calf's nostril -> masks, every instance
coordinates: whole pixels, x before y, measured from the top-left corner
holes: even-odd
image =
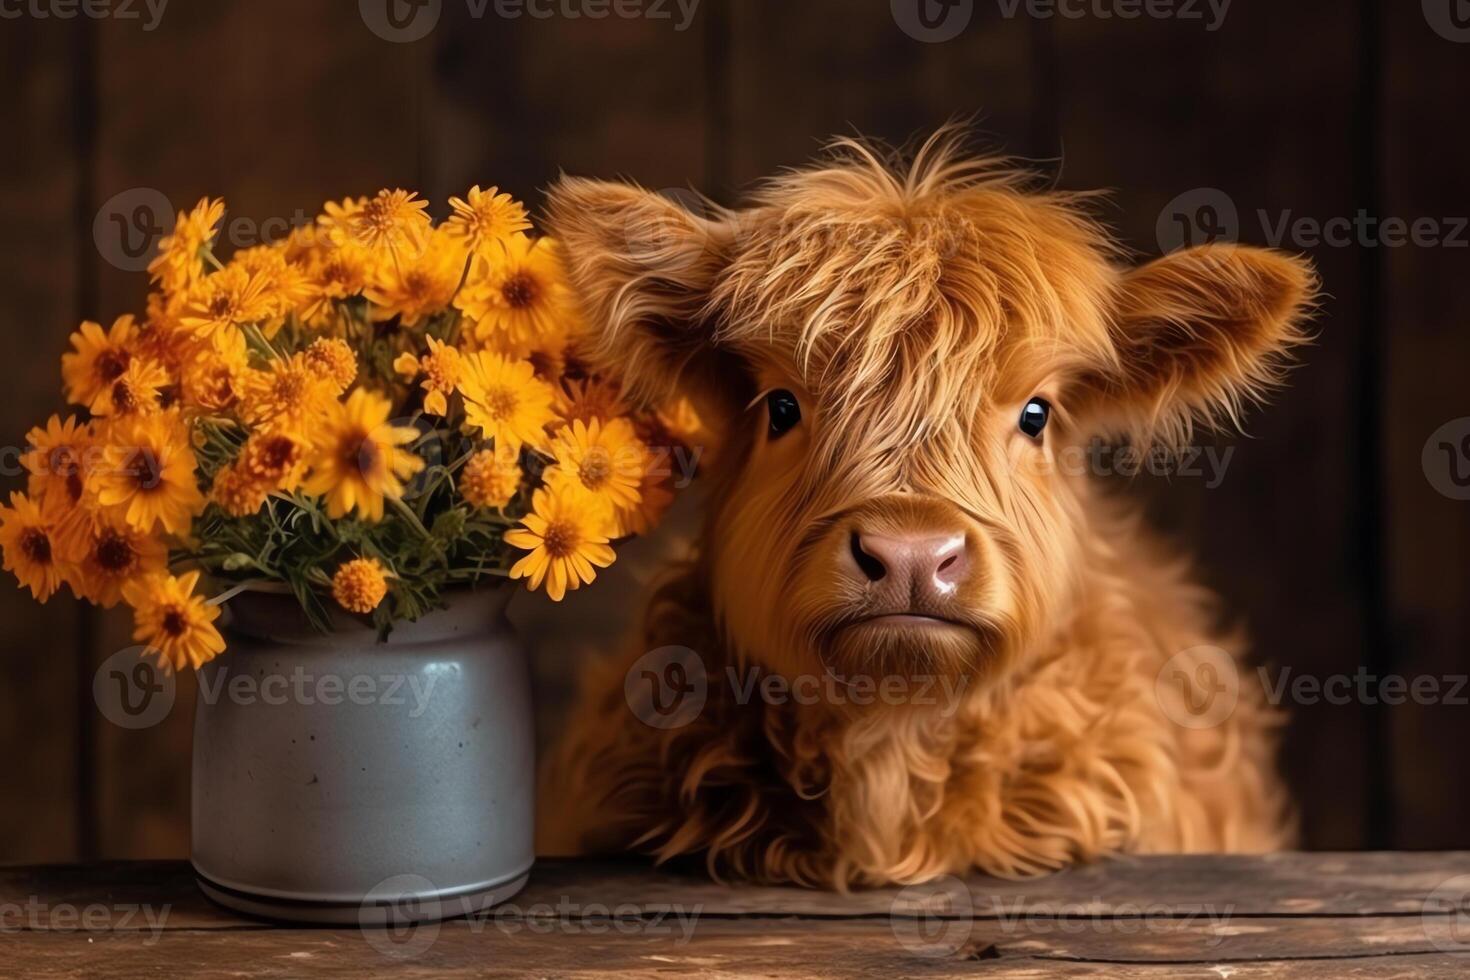
[[[941,573],[942,573],[955,564],[958,558],[958,554],[952,554],[943,560],[936,570]]]
[[[883,562],[878,558],[864,550],[860,533],[853,531],[850,536],[850,550],[853,558],[858,567],[870,581],[875,582],[880,580],[886,575],[887,569]]]

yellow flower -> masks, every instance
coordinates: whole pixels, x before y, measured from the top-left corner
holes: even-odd
[[[500,193],[495,186],[484,192],[477,184],[468,191],[467,199],[452,197],[448,200],[454,212],[447,220],[445,226],[450,233],[462,239],[469,251],[478,253],[491,247],[501,245],[509,238],[531,228],[525,208],[508,194]]]
[[[237,252],[232,259],[229,267],[242,269],[250,279],[260,285],[262,302],[268,309],[264,330],[266,337],[274,337],[284,322],[284,318],[310,299],[312,290],[304,271],[287,261],[284,249],[279,244],[258,246]]]
[[[429,414],[443,416],[447,411],[447,397],[454,392],[459,385],[463,368],[461,356],[457,349],[432,337],[427,337],[429,353],[420,358],[415,358],[411,353],[405,352],[394,361],[395,371],[411,381],[421,373],[425,376],[421,386],[426,393],[424,400],[424,411]]]
[[[639,487],[640,499],[637,505],[615,508],[613,537],[621,538],[630,535],[645,535],[653,529],[673,502],[675,496],[669,486],[669,473],[655,475],[653,466],[649,466],[645,471]]]
[[[232,517],[246,517],[257,513],[265,503],[270,493],[270,487],[261,485],[235,466],[227,466],[217,472],[210,490],[210,498],[219,508]]]
[[[504,540],[513,546],[530,552],[511,567],[510,578],[527,578],[531,589],[540,588],[544,581],[548,597],[559,602],[567,592],[595,580],[595,567],[608,567],[616,556],[601,531],[602,516],[589,512],[585,504],[553,489],[538,489],[533,496],[532,512],[523,519],[521,527],[505,533]]]
[[[478,342],[491,349],[524,355],[549,338],[563,337],[570,331],[576,315],[573,297],[565,283],[557,244],[550,238],[532,239],[525,236],[515,236],[508,240],[502,256],[477,258],[469,280],[454,303],[474,322],[474,335]]]
[[[318,425],[335,403],[334,380],[313,369],[305,357],[299,354],[271,360],[265,369],[247,369],[245,382],[246,394],[241,409],[244,418],[254,426],[281,431],[306,432]]]
[[[135,624],[134,639],[156,652],[165,668],[176,670],[189,666],[197,668],[208,662],[224,650],[225,644],[214,624],[220,613],[219,607],[209,605],[194,592],[200,573],[193,570],[181,576],[157,575],[129,583],[123,587],[123,596],[133,608]]]
[[[269,291],[270,283],[266,276],[237,265],[231,265],[206,277],[191,288],[179,322],[183,327],[205,337],[217,332],[261,323],[272,317],[276,308],[276,299]]]
[[[174,413],[126,418],[109,427],[100,465],[91,473],[99,505],[112,510],[132,527],[148,533],[158,526],[171,535],[186,532],[194,515],[202,511],[205,500],[196,483],[196,462],[186,424]]]
[[[326,320],[333,309],[333,302],[359,295],[371,281],[375,266],[371,256],[365,249],[349,241],[345,241],[330,250],[313,253],[308,261],[304,298],[299,308],[302,319],[313,326]]]
[[[459,488],[464,499],[474,507],[499,509],[508,504],[520,488],[523,474],[518,462],[518,455],[497,448],[481,450],[471,457],[460,473]]]
[[[563,379],[557,390],[556,408],[559,416],[568,423],[580,420],[588,424],[594,419],[619,417],[629,414],[630,410],[622,398],[619,387],[615,383],[599,378]]]
[[[29,588],[37,600],[44,603],[59,588],[66,571],[56,539],[53,521],[32,501],[23,494],[12,492],[10,507],[0,507],[0,545],[3,549],[4,568],[15,573],[21,585]]]
[[[424,240],[427,246],[398,261],[380,265],[369,287],[363,293],[375,305],[371,315],[376,322],[399,317],[404,326],[416,326],[427,317],[445,310],[450,304],[459,285],[463,260],[462,249],[441,231]]]
[[[94,414],[101,417],[114,416],[144,415],[160,411],[160,391],[170,384],[170,378],[163,366],[152,359],[134,356],[131,360],[126,370],[94,399],[91,408]]]
[[[552,407],[554,393],[549,384],[536,377],[532,365],[525,360],[512,360],[498,354],[481,351],[464,356],[462,360],[464,369],[459,389],[464,396],[468,424],[480,428],[485,438],[495,440],[496,446],[517,454],[525,444],[543,450],[547,443],[545,427],[555,419]]]
[[[185,405],[209,412],[217,412],[234,408],[245,395],[249,378],[248,349],[244,335],[238,330],[219,331],[208,341],[200,345],[193,358],[186,363],[182,372],[182,397]]]
[[[559,431],[549,450],[557,462],[544,475],[546,484],[559,488],[569,496],[582,499],[590,512],[602,515],[608,533],[616,533],[616,510],[635,508],[641,501],[641,487],[648,464],[648,451],[636,435],[632,425],[626,418],[616,418],[606,423],[594,418],[589,425],[578,419]]]
[[[203,274],[204,264],[199,252],[213,241],[225,209],[224,201],[203,198],[191,212],[177,215],[174,232],[161,240],[159,254],[150,262],[148,270],[153,280],[160,283],[165,292],[179,292],[193,285]]]
[[[133,357],[132,346],[136,337],[135,322],[131,314],[117,317],[109,331],[104,332],[99,323],[87,321],[71,337],[71,343],[75,350],[62,356],[62,373],[68,400],[73,403],[91,407],[127,369]]]
[[[118,522],[106,521],[92,533],[79,560],[74,588],[79,596],[107,608],[115,606],[121,597],[123,588],[140,577],[163,573],[167,566],[167,546],[156,537]]]
[[[374,253],[390,255],[396,260],[406,256],[410,257],[420,251],[431,225],[431,218],[425,213],[429,202],[417,199],[418,194],[400,189],[391,190],[384,189],[372,198],[344,201],[342,205],[328,204],[326,208],[329,226],[343,234],[342,239],[361,246]]]
[[[278,491],[290,492],[298,486],[302,478],[307,447],[297,437],[284,432],[265,430],[251,435],[233,463],[216,473],[210,496],[226,513],[237,517],[248,516],[259,511],[270,493]]]
[[[303,353],[304,360],[309,369],[330,381],[337,395],[346,390],[356,378],[358,370],[357,359],[350,346],[340,338],[324,338],[314,340]]]
[[[359,558],[343,563],[334,575],[332,581],[333,596],[340,606],[351,612],[362,614],[370,613],[381,603],[387,592],[386,576],[380,562],[373,558]]]
[[[320,434],[312,449],[310,474],[303,488],[307,494],[326,497],[328,517],[336,519],[355,509],[361,518],[374,523],[382,518],[385,498],[400,499],[404,480],[423,469],[423,460],[400,447],[417,439],[416,429],[388,424],[392,406],[388,400],[359,388],[351,393],[345,403],[335,402],[319,427]]]
[[[94,441],[90,425],[79,423],[75,416],[69,416],[64,422],[54,413],[43,427],[33,427],[27,435],[28,449],[19,459],[29,474],[28,487],[29,494],[41,500],[57,500],[74,507],[82,502],[86,487],[86,466],[93,452]]]

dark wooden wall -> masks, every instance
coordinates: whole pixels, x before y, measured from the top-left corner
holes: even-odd
[[[1104,216],[1140,254],[1160,251],[1156,229],[1167,204],[1194,188],[1217,188],[1236,206],[1241,240],[1266,243],[1259,215],[1433,217],[1445,231],[1470,210],[1470,149],[1458,100],[1470,79],[1470,48],[1412,2],[1235,0],[1218,30],[1188,19],[1032,18],[994,0],[974,0],[970,24],[952,40],[927,44],[905,34],[885,0],[703,0],[687,31],[664,19],[502,19],[463,0],[442,0],[440,22],[420,41],[393,44],[372,32],[353,1],[172,2],[153,31],[136,20],[1,19],[0,356],[9,390],[0,403],[0,444],[17,445],[28,426],[59,407],[57,359],[75,322],[141,308],[144,277],[115,267],[116,244],[93,238],[98,211],[118,194],[153,188],[178,205],[219,193],[235,215],[257,220],[313,213],[326,198],[402,184],[438,202],[476,182],[497,183],[534,202],[559,171],[630,177],[652,188],[696,187],[728,202],[756,177],[808,159],[827,135],[854,131],[898,141],[968,115],[1005,150],[1035,160],[1065,188],[1113,188]],[[1227,597],[1229,614],[1249,624],[1262,658],[1302,674],[1456,675],[1470,670],[1470,505],[1435,491],[1420,460],[1431,431],[1470,412],[1470,306],[1464,237],[1457,247],[1307,247],[1326,283],[1319,341],[1274,407],[1253,417],[1218,488],[1184,477],[1132,481],[1161,525],[1196,547],[1204,577]],[[91,703],[92,671],[126,640],[126,623],[59,598],[41,609],[7,586],[0,590],[0,740],[6,761],[0,807],[0,861],[177,855],[186,852],[190,682],[164,724],[133,733],[110,724]],[[1470,706],[1366,704],[1296,705],[1284,761],[1300,800],[1308,847],[1470,847],[1460,756],[1470,730]],[[571,660],[605,642],[605,617],[625,608],[666,542],[643,542],[606,585],[557,610],[528,601],[517,614],[535,632],[544,703],[559,704]]]

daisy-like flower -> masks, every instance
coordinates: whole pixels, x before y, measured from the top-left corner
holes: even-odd
[[[580,420],[588,424],[594,419],[614,418],[629,415],[630,408],[623,400],[617,383],[599,378],[578,379],[563,379],[557,389],[556,410],[561,419],[568,423]]]
[[[511,579],[527,578],[530,589],[536,589],[545,584],[548,597],[559,602],[566,593],[594,580],[596,567],[608,567],[614,560],[615,554],[602,530],[603,516],[589,512],[586,502],[552,489],[537,489],[533,497],[532,512],[522,519],[522,527],[505,532],[504,540],[515,547],[529,552],[510,569]]]
[[[274,315],[278,303],[269,288],[271,283],[265,276],[251,271],[242,266],[232,265],[211,274],[191,287],[179,322],[183,327],[203,336],[267,321]]]
[[[613,537],[620,538],[630,535],[646,535],[657,525],[674,500],[674,495],[669,485],[671,476],[666,473],[656,473],[654,466],[646,466],[639,488],[640,501],[634,506],[615,508],[613,520]]]
[[[617,418],[605,423],[596,418],[587,424],[578,419],[559,431],[551,446],[551,455],[558,461],[543,474],[547,485],[557,487],[570,497],[582,499],[590,513],[602,515],[607,533],[617,532],[616,511],[636,507],[642,499],[640,490],[649,462],[649,453],[626,418]]]
[[[248,349],[244,334],[237,330],[219,331],[209,340],[199,345],[193,358],[183,366],[181,381],[182,397],[185,405],[211,412],[225,411],[235,407],[245,395],[249,378]]]
[[[94,399],[90,410],[99,417],[149,414],[161,410],[161,391],[171,383],[168,373],[161,364],[149,358],[134,356],[126,370]]]
[[[68,416],[65,422],[53,413],[44,427],[33,427],[27,435],[28,449],[19,459],[28,473],[28,491],[34,498],[50,500],[55,499],[75,508],[82,502],[86,487],[86,464],[92,454],[94,442],[91,426],[77,421],[76,416]]]
[[[171,535],[186,532],[193,517],[203,509],[205,500],[196,483],[196,460],[191,447],[188,428],[176,412],[122,419],[108,428],[99,466],[91,472],[98,504],[110,510],[132,527],[148,533],[158,526]]]
[[[394,362],[394,370],[410,382],[421,374],[425,377],[421,385],[425,392],[424,409],[429,414],[443,416],[448,411],[447,397],[458,388],[463,370],[462,360],[458,349],[428,336],[429,353],[418,359],[408,352],[403,352]]]
[[[272,359],[265,369],[247,369],[245,384],[246,393],[242,405],[242,412],[246,420],[254,426],[277,431],[300,432],[310,431],[326,414],[336,401],[335,381],[314,369],[302,354]]]
[[[403,495],[404,481],[422,469],[424,460],[401,447],[419,437],[415,428],[390,425],[391,401],[360,388],[351,393],[345,402],[334,402],[317,428],[319,432],[310,457],[310,473],[302,489],[309,495],[325,497],[328,516],[335,520],[355,509],[363,520],[377,523],[383,516],[385,498],[398,499]]]
[[[465,198],[451,197],[449,202],[454,212],[447,220],[445,226],[450,233],[462,239],[467,250],[477,253],[502,245],[510,238],[532,228],[525,208],[508,194],[502,193],[495,186],[483,191],[477,184],[470,189]]]
[[[260,284],[263,302],[269,307],[269,313],[265,321],[264,332],[267,337],[275,337],[287,315],[309,300],[312,290],[306,274],[301,268],[287,261],[284,248],[278,244],[256,246],[236,253],[229,265],[244,270],[251,280]]]
[[[327,320],[332,312],[334,303],[360,294],[373,279],[375,265],[370,252],[348,239],[335,247],[312,253],[307,261],[304,298],[298,309],[303,321],[316,326]]]
[[[565,334],[576,317],[574,301],[565,281],[556,243],[550,238],[531,239],[525,236],[516,236],[507,240],[503,256],[477,258],[470,278],[455,300],[455,305],[473,321],[476,340],[490,349],[523,354],[534,348],[540,338]]]
[[[220,613],[219,607],[209,605],[194,592],[200,573],[192,571],[181,576],[155,575],[128,583],[123,589],[123,596],[134,609],[135,630],[132,637],[158,655],[162,665],[169,669],[197,668],[210,661],[225,649],[225,643],[214,624]]]
[[[374,320],[381,321],[399,317],[403,325],[411,327],[448,307],[458,287],[463,263],[462,247],[441,230],[423,239],[424,247],[398,261],[380,265],[370,285],[364,290],[364,294],[374,305],[372,316]]]
[[[0,507],[0,546],[3,550],[3,568],[14,573],[22,586],[29,588],[37,600],[44,603],[59,587],[67,570],[56,539],[53,521],[25,494],[12,493],[10,507]]]
[[[339,206],[327,205],[327,214],[332,225],[344,232],[346,239],[377,254],[387,254],[395,260],[414,256],[422,247],[431,227],[431,219],[426,212],[428,202],[417,198],[416,193],[398,189],[391,190],[384,189],[372,198],[345,202]]]
[[[528,361],[511,359],[495,353],[480,351],[462,357],[464,369],[459,388],[464,397],[468,425],[480,428],[485,438],[495,440],[495,446],[516,454],[524,444],[542,450],[548,445],[545,427],[556,419],[552,406],[554,392],[550,385],[535,376],[534,369]]]
[[[133,357],[132,348],[137,336],[134,318],[129,314],[117,318],[106,333],[97,322],[86,321],[70,338],[74,351],[62,355],[62,373],[68,401],[90,408],[127,369]]]
[[[484,508],[499,509],[509,503],[519,490],[523,474],[518,462],[518,455],[496,448],[478,451],[468,460],[459,476],[458,487],[462,496],[471,506]]]
[[[224,201],[203,198],[191,212],[177,215],[174,232],[161,240],[159,254],[149,263],[148,270],[153,280],[159,283],[166,292],[175,293],[189,288],[203,275],[204,263],[199,253],[212,242],[225,210]]]
[[[358,371],[356,356],[349,345],[342,339],[333,337],[323,337],[313,341],[303,353],[304,360],[309,369],[330,381],[337,395],[346,390],[356,378]]]
[[[343,563],[332,577],[332,594],[339,605],[351,612],[361,614],[371,613],[382,601],[388,589],[384,568],[376,558],[358,558]]]
[[[124,586],[144,576],[164,573],[167,566],[167,547],[159,538],[119,522],[104,521],[90,536],[79,559],[73,587],[79,596],[107,608],[115,606],[121,597]]]

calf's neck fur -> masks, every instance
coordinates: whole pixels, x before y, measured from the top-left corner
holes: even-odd
[[[625,184],[564,177],[551,191],[550,220],[589,323],[584,356],[624,376],[632,397],[660,397],[682,384],[720,435],[708,483],[708,518],[694,558],[670,570],[627,653],[587,667],[568,729],[543,769],[538,846],[544,854],[627,851],[701,862],[715,876],[838,888],[920,880],[974,869],[1015,877],[1121,852],[1272,850],[1290,841],[1289,804],[1273,763],[1279,721],[1250,669],[1232,670],[1242,640],[1217,628],[1213,596],[1191,581],[1186,563],[1154,540],[1129,502],[1103,491],[1084,466],[1090,439],[1126,439],[1137,449],[1183,447],[1197,426],[1233,425],[1244,408],[1277,385],[1315,297],[1315,276],[1301,258],[1229,243],[1191,248],[1132,267],[1079,197],[1044,189],[998,160],[966,158],[957,133],[941,132],[905,163],[860,141],[839,140],[817,165],[770,179],[742,209],[693,214],[665,198]],[[871,587],[847,566],[857,533],[962,534],[970,572],[925,628],[902,616],[877,626]],[[705,684],[703,709],[674,728],[647,725],[628,669],[649,651],[673,646],[694,650]],[[779,388],[800,402],[801,422],[788,432],[772,433],[762,396]],[[1051,421],[1037,438],[1017,430],[1020,408],[1037,396],[1051,405]],[[1191,712],[1221,696],[1234,705],[1201,725]],[[758,680],[773,677],[786,697],[762,696]]]

